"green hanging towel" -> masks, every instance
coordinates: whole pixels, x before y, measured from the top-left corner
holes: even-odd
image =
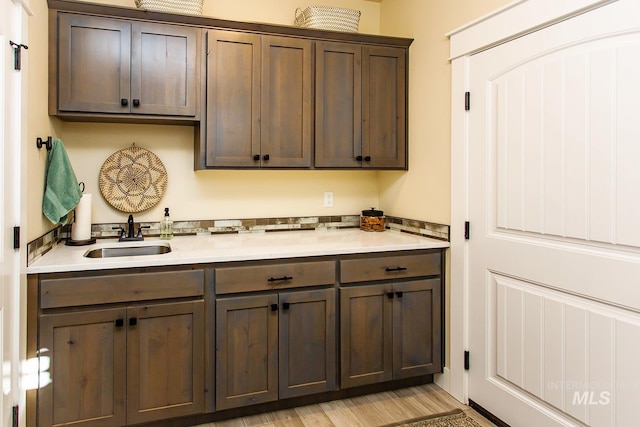
[[[45,175],[45,190],[43,200],[43,214],[54,224],[60,223],[64,225],[67,223],[68,213],[74,209],[80,201],[82,194],[79,184],[70,162],[62,141],[59,139],[54,139],[51,150],[48,152],[47,165]]]

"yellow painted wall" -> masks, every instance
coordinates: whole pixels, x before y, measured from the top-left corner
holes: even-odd
[[[414,38],[410,51],[409,78],[409,173],[401,173],[389,171],[380,172],[380,205],[395,216],[421,219],[450,225],[450,158],[451,70],[449,60],[449,41],[445,34],[510,2],[505,0],[384,0],[381,4],[381,33]],[[462,109],[462,100],[458,100]]]
[[[383,209],[387,214],[448,224],[450,216],[449,152],[450,102],[450,67],[448,61],[448,42],[443,34],[503,4],[505,0],[327,0],[314,0],[313,4],[326,4],[361,9],[360,31],[364,33],[411,37],[415,39],[410,52],[409,112],[410,171],[405,172],[345,171],[234,171],[214,170],[194,172],[193,167],[193,131],[191,127],[171,126],[70,123],[49,117],[47,112],[48,46],[47,0],[33,0],[31,4],[34,14],[29,23],[28,77],[29,81],[29,142],[27,164],[29,175],[27,239],[32,240],[54,227],[41,213],[46,151],[35,149],[35,137],[52,135],[63,140],[79,180],[86,182],[86,191],[93,194],[93,223],[125,221],[127,215],[110,207],[99,194],[98,173],[101,165],[112,153],[133,143],[156,153],[165,164],[170,179],[167,192],[159,205],[136,216],[137,221],[158,221],[165,206],[170,207],[174,220],[356,214],[372,205]],[[295,7],[308,5],[297,0],[236,0],[229,2],[204,0],[204,14],[219,18],[289,25],[293,22]],[[324,191],[334,191],[334,208],[324,208],[321,203]],[[105,0],[104,3],[133,7],[133,0]]]

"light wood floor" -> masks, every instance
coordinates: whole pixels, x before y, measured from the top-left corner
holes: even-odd
[[[473,418],[483,427],[493,427],[493,424],[467,406],[460,403],[436,385],[430,384],[317,404],[272,412],[201,425],[196,427],[248,427],[263,426],[296,427],[306,426],[321,427],[373,427],[407,420],[427,415],[445,412],[460,408]]]

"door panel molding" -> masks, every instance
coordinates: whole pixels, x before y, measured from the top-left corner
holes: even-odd
[[[640,317],[632,311],[544,287],[526,280],[504,276],[497,272],[487,272],[488,310],[496,313],[487,326],[487,332],[496,331],[488,364],[489,381],[542,406],[550,406],[588,425],[615,425],[615,419],[629,419],[640,396],[640,372],[636,369],[623,369],[633,367],[640,351],[635,344],[640,336]],[[619,397],[613,405],[614,396]]]

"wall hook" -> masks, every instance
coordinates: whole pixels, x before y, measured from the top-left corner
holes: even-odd
[[[9,43],[10,45],[14,50],[14,70],[21,70],[21,49],[23,49],[27,50],[28,46],[24,44],[20,44],[12,41],[10,39]]]
[[[36,142],[37,147],[38,149],[42,148],[43,145],[46,146],[47,151],[50,151],[52,148],[52,137],[48,136],[46,140],[46,141],[39,137],[37,137]]]

